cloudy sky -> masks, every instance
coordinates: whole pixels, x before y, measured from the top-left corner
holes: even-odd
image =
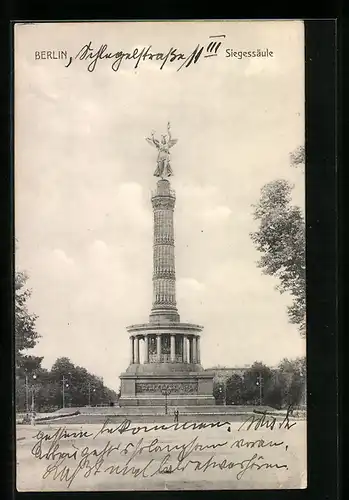
[[[33,293],[29,306],[38,316],[37,328],[42,337],[34,352],[44,356],[44,367],[50,367],[57,357],[64,356],[102,377],[115,390],[119,384],[118,376],[129,364],[129,344],[126,325],[147,321],[152,301],[152,215],[150,193],[157,183],[154,176],[156,153],[143,139],[154,129],[158,134],[165,133],[167,122],[171,121],[173,135],[180,140],[172,151],[173,176],[171,183],[177,194],[175,217],[176,247],[177,299],[181,320],[199,323],[205,326],[202,339],[202,362],[205,368],[214,365],[240,366],[258,360],[275,365],[281,358],[303,355],[305,347],[295,326],[288,323],[286,311],[290,298],[275,291],[276,280],[262,275],[256,264],[259,257],[248,234],[255,229],[251,205],[258,200],[261,186],[279,177],[295,182],[294,197],[296,203],[304,206],[304,180],[302,172],[289,167],[289,152],[304,143],[303,28],[302,22],[270,22],[87,24],[50,24],[17,26],[15,49],[15,223],[18,246],[16,266],[28,272]],[[179,63],[166,64],[162,71],[156,61],[144,62],[136,69],[126,60],[115,73],[111,68],[112,61],[100,60],[94,72],[88,72],[86,61],[74,60],[68,69],[64,60],[35,60],[35,50],[65,50],[73,57],[89,40],[97,50],[104,43],[113,52],[151,45],[154,52],[166,52],[173,46],[188,56],[198,44],[207,45],[209,35],[227,35],[217,57],[200,59],[196,65],[177,71]],[[237,59],[225,57],[225,48],[237,50],[270,49],[274,58]]]

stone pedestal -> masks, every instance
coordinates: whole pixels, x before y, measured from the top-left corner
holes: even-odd
[[[166,398],[168,406],[194,406],[198,405],[205,406],[215,404],[215,400],[212,395],[213,389],[213,380],[212,376],[197,372],[157,374],[153,373],[142,373],[139,371],[135,374],[126,373],[121,376],[121,397],[119,401],[120,406],[163,406]]]

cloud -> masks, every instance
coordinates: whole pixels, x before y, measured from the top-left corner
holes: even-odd
[[[92,260],[104,260],[110,256],[110,252],[108,247],[106,243],[103,241],[99,240],[95,240],[91,246],[89,248],[89,253]]]
[[[53,255],[55,259],[59,262],[64,264],[68,266],[70,266],[74,265],[74,263],[73,259],[69,258],[63,250],[59,249],[55,249],[53,252]]]
[[[125,225],[131,228],[137,229],[138,231],[151,228],[152,221],[150,204],[144,194],[144,189],[140,184],[133,182],[121,183],[117,191],[114,202],[114,215],[116,215],[120,224]]]
[[[192,199],[193,198],[198,198],[202,199],[203,198],[210,199],[215,197],[218,193],[218,187],[211,185],[189,185],[180,185],[177,189],[177,193],[179,197],[188,198]]]
[[[65,280],[71,280],[76,278],[77,272],[77,268],[74,260],[70,257],[61,249],[56,248],[50,253],[44,252],[41,258],[41,266],[45,268],[45,272],[49,274],[52,277],[50,278],[62,283]]]
[[[204,284],[200,282],[193,278],[180,278],[177,283],[178,290],[178,294],[184,296],[193,292],[195,293],[199,293],[203,292],[206,288]]]
[[[213,222],[217,222],[224,221],[230,216],[232,212],[230,208],[226,206],[222,205],[207,209],[203,214],[203,218],[209,221]]]
[[[178,306],[182,321],[198,321],[203,316],[200,312],[206,293],[206,287],[204,283],[198,281],[196,278],[180,278],[177,282],[177,292]]]

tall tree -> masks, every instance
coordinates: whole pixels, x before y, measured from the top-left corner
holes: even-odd
[[[50,376],[51,383],[59,390],[55,392],[54,400],[56,405],[61,407],[63,400],[63,383],[64,385],[64,394],[65,406],[72,406],[77,407],[82,406],[102,404],[107,404],[117,399],[117,394],[113,391],[105,386],[102,379],[93,374],[89,373],[84,367],[74,365],[68,357],[61,357],[56,360],[51,369]]]
[[[279,409],[283,407],[283,393],[284,395],[283,381],[279,374],[279,370],[272,370],[272,374],[262,389],[263,391],[263,402],[267,405]]]
[[[306,382],[306,364],[304,356],[303,358],[297,358],[294,360],[284,359],[279,363],[278,372],[282,387],[282,402],[283,406],[293,405],[294,406],[299,405],[304,397],[305,400]]]
[[[244,391],[243,384],[243,378],[237,374],[233,374],[226,382],[226,404],[230,405],[233,404],[239,405],[243,404],[243,389]]]
[[[225,394],[225,382],[220,379],[216,380],[214,380],[213,389],[213,395],[215,399],[216,404],[218,405],[222,405],[224,404]]]
[[[269,392],[269,388],[274,374],[270,368],[261,362],[256,361],[244,374],[243,379],[243,388],[241,398],[245,404],[270,404],[268,396]]]
[[[36,344],[40,336],[36,329],[36,324],[37,316],[29,312],[28,307],[28,300],[31,295],[31,290],[26,287],[28,276],[25,272],[16,271],[15,276],[15,347],[16,368],[20,371],[32,371],[40,366],[42,358],[27,355],[26,353],[28,349],[32,349]]]
[[[293,302],[288,308],[289,322],[298,325],[300,335],[305,336],[306,326],[306,287],[305,264],[305,221],[301,208],[292,204],[292,193],[293,187],[287,180],[279,179],[262,186],[260,199],[257,204],[253,206],[254,210],[253,215],[254,219],[259,222],[259,229],[255,232],[251,233],[251,237],[257,249],[262,255],[258,263],[264,274],[275,276],[279,281],[277,288],[281,293],[288,292],[293,296]],[[291,165],[296,167],[304,165],[304,147],[300,147],[290,154]]]

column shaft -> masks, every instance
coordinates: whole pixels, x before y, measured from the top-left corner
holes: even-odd
[[[157,335],[157,361],[160,362],[161,358],[161,335]]]
[[[188,338],[188,342],[187,344],[188,350],[187,355],[188,359],[188,363],[189,363],[193,362],[191,360],[192,349],[191,348],[191,338]]]
[[[153,250],[153,300],[152,311],[150,317],[152,322],[156,322],[156,318],[165,315],[166,319],[171,318],[175,321],[179,322],[179,317],[176,305],[175,264],[174,239],[174,226],[173,219],[175,203],[175,195],[167,179],[162,179],[157,182],[157,187],[152,196],[152,204],[154,217]]]
[[[139,353],[139,338],[140,337],[136,336],[136,340],[135,353],[135,363],[138,364],[139,364],[140,360]]]
[[[201,359],[200,346],[200,338],[198,335],[197,340],[197,363],[201,363]]]
[[[144,362],[147,363],[149,362],[149,352],[148,337],[146,334],[144,337]]]
[[[130,348],[131,360],[131,364],[134,364],[135,357],[134,354],[134,337],[132,336],[130,336]]]
[[[171,345],[170,343],[171,351],[171,362],[174,362],[175,360],[175,336],[173,335],[171,335]]]
[[[188,358],[187,347],[187,337],[185,336],[183,336],[183,362],[185,363],[188,361],[187,356]]]
[[[192,361],[193,363],[197,363],[197,358],[196,337],[193,337],[192,340]]]

